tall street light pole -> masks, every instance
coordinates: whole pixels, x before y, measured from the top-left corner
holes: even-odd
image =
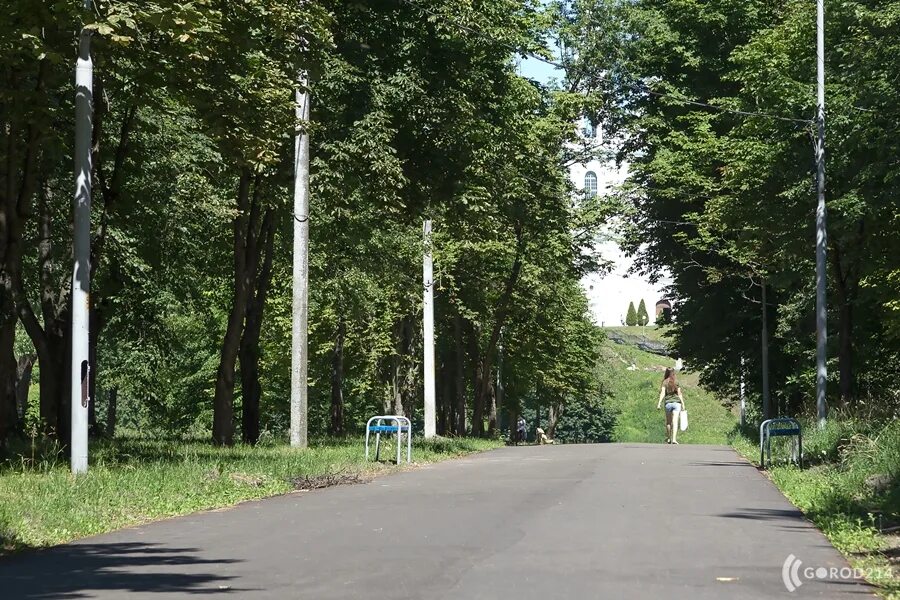
[[[503,385],[502,373],[504,348],[503,343],[503,328],[501,327],[500,337],[498,347],[496,386],[496,401],[499,413],[502,415],[505,401],[505,389]]]
[[[826,399],[827,365],[826,344],[827,340],[826,287],[826,246],[827,242],[826,225],[825,180],[825,89],[824,0],[817,0],[817,113],[816,117],[817,129],[816,153],[818,201],[816,215],[816,348],[817,354],[816,377],[816,400],[818,427],[824,429],[827,413]]]
[[[298,129],[295,138],[295,167],[293,225],[292,338],[290,415],[290,443],[292,447],[304,448],[308,446],[308,319],[309,297],[308,291],[309,213],[309,144],[308,125],[310,117],[310,94],[308,88],[308,75],[305,71],[300,74],[299,86],[296,92],[296,117]]]
[[[769,341],[767,309],[767,282],[763,277],[761,289],[762,313],[761,350],[763,419],[770,419],[777,416],[772,410],[769,377]]]
[[[431,219],[425,219],[423,230],[424,245],[423,262],[423,340],[424,359],[423,361],[424,373],[424,438],[433,438],[436,434],[435,368],[434,325],[433,272],[432,241],[431,237],[432,223]]]
[[[746,427],[746,408],[745,385],[744,373],[745,369],[744,367],[745,361],[743,355],[740,360],[740,382],[739,387],[740,409],[740,427],[742,428]]]
[[[90,258],[90,219],[92,162],[91,149],[93,106],[92,90],[93,84],[93,66],[90,51],[92,30],[83,27],[80,34],[75,73],[75,129],[74,164],[75,176],[73,245],[71,349],[70,442],[70,466],[73,474],[85,473],[88,469],[88,419],[90,366],[89,361]],[[90,0],[85,0],[84,5],[85,13],[91,10]]]

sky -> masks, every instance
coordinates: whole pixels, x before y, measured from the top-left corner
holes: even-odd
[[[652,320],[656,302],[665,297],[663,291],[672,281],[667,275],[656,284],[650,283],[647,277],[631,272],[634,260],[626,256],[612,236],[608,235],[606,240],[598,240],[597,244],[603,257],[613,262],[613,267],[610,273],[602,276],[596,274],[585,277],[581,282],[587,296],[595,324],[607,326],[617,326],[624,323],[629,302],[634,302],[636,309],[642,298],[645,302]],[[519,71],[521,75],[546,84],[552,79],[562,79],[562,71],[552,66],[532,58],[525,58],[520,62]],[[625,176],[624,172],[609,172],[605,178],[601,173],[600,179],[613,180],[620,180]],[[579,178],[582,174],[577,171],[572,175]]]
[[[541,82],[546,83],[552,78],[561,79],[563,74],[562,70],[538,60],[530,57],[525,57],[520,63],[519,67],[521,75]]]

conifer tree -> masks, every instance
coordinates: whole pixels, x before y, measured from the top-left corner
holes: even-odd
[[[637,324],[641,326],[646,326],[649,322],[649,316],[646,307],[645,301],[641,298],[637,312]]]
[[[638,323],[638,317],[636,309],[635,311],[634,303],[630,301],[626,318],[626,326],[636,326]]]

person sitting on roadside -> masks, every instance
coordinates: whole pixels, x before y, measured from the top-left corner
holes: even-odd
[[[540,426],[536,430],[536,438],[540,446],[541,445],[550,445],[555,444],[555,441],[549,438],[544,430]]]

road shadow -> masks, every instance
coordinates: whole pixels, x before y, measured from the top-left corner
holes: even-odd
[[[689,464],[689,466],[706,467],[719,467],[742,468],[751,468],[756,470],[755,466],[745,461],[703,461],[701,462],[694,462]]]
[[[741,509],[737,511],[727,513],[723,513],[717,516],[728,518],[754,520],[794,520],[805,521],[803,514],[797,509],[781,509],[756,508],[752,509]]]
[[[769,522],[780,529],[787,531],[808,531],[814,527],[807,519],[802,512],[797,509],[780,509],[754,508],[752,509],[741,509],[737,511],[719,514],[718,517],[757,521]]]
[[[233,577],[220,574],[221,566],[237,562],[225,559],[211,560],[198,557],[194,548],[172,548],[157,544],[128,542],[120,543],[71,544],[0,559],[0,595],[4,600],[71,599],[92,597],[94,592],[117,591],[123,596],[136,592],[161,592],[173,594],[217,594],[246,591],[232,588],[228,583]],[[211,573],[184,572],[198,565],[205,565]]]

